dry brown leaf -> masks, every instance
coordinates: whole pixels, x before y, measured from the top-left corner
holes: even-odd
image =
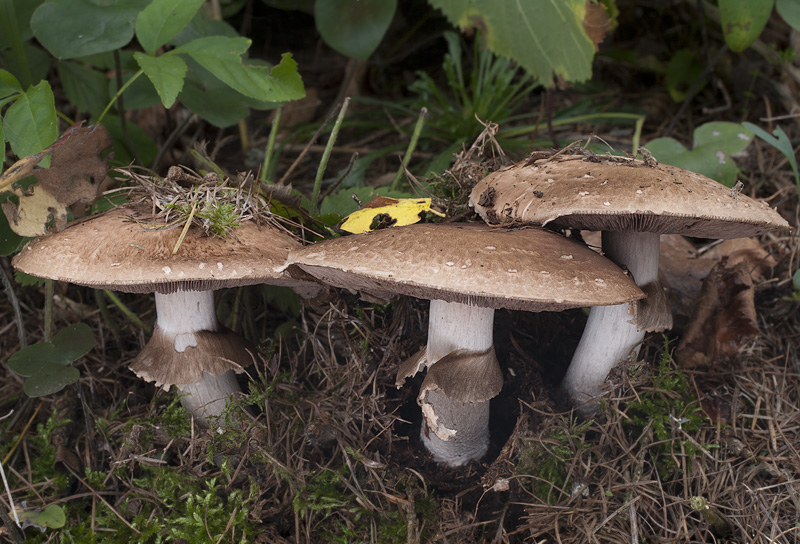
[[[51,220],[56,231],[62,230],[67,225],[67,207],[79,202],[88,203],[97,199],[98,189],[108,170],[107,159],[100,155],[111,146],[111,137],[103,126],[84,127],[81,123],[72,126],[51,146],[39,153],[22,159],[13,165],[0,180],[0,187],[11,187],[13,183],[30,176],[37,178],[37,183],[26,191],[19,189],[12,189],[19,199],[18,206],[8,201],[1,206],[11,227],[19,236],[32,237],[46,234]],[[49,168],[35,169],[36,165],[48,154],[53,157]]]
[[[726,258],[729,267],[740,262],[744,263],[754,281],[759,282],[764,280],[769,276],[772,269],[777,263],[775,259],[761,244],[756,238],[736,238],[723,241],[703,254],[704,258],[718,261]]]
[[[721,360],[734,356],[758,334],[753,283],[746,266],[741,261],[730,268],[724,259],[713,268],[704,282],[699,300],[691,321],[676,350],[675,358],[682,367],[692,367],[717,363]]]

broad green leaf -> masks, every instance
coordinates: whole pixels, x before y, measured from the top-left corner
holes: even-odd
[[[103,73],[82,64],[71,61],[62,61],[57,64],[58,73],[69,102],[84,111],[92,114],[99,115],[110,100],[108,89],[108,79]]]
[[[23,73],[24,69],[19,62],[24,61],[30,72],[31,82],[37,82],[46,79],[48,73],[52,62],[52,56],[42,48],[35,45],[33,41],[23,42],[24,56],[15,54],[12,49],[0,49],[0,65],[4,67],[10,73],[19,75]]]
[[[27,347],[18,351],[9,358],[8,363],[9,368],[18,374],[24,377],[29,377],[43,370],[49,370],[53,365],[58,366],[65,366],[72,362],[71,360],[60,353],[51,342],[42,342]]]
[[[800,3],[796,0],[776,0],[776,10],[786,23],[796,30],[800,30]]]
[[[23,90],[19,82],[15,76],[6,70],[0,70],[0,98],[4,98],[22,92]]]
[[[373,53],[382,40],[394,16],[397,0],[316,0],[314,8],[315,24],[323,39],[330,47],[348,57],[365,60]]]
[[[138,13],[148,4],[150,0],[123,0],[100,3],[90,0],[49,0],[41,5],[33,14],[30,25],[37,40],[55,57],[64,60],[122,48],[130,42],[134,33],[134,21]]]
[[[155,88],[165,108],[170,108],[174,103],[183,86],[187,70],[187,64],[178,56],[164,55],[157,57],[146,55],[140,52],[135,52],[134,57]]]
[[[243,64],[242,56],[250,46],[250,40],[245,38],[230,38],[219,36],[196,39],[173,51],[177,53],[187,54],[207,70],[230,87],[247,96],[261,100],[286,101],[302,98],[305,94],[296,63],[288,53],[283,54],[280,64],[271,68]]]
[[[763,140],[771,145],[783,154],[789,162],[794,174],[796,183],[798,190],[798,198],[800,198],[800,173],[792,144],[788,137],[779,125],[773,132],[774,136],[768,133],[760,127],[750,122],[744,122],[742,125]]]
[[[50,363],[42,366],[41,370],[32,376],[26,379],[23,388],[25,393],[30,397],[40,397],[56,393],[60,391],[65,387],[76,382],[80,376],[80,372],[74,367]]]
[[[169,42],[176,47],[186,44],[196,39],[212,36],[238,37],[238,32],[229,24],[221,20],[210,19],[205,10],[199,10],[195,16],[185,28]]]
[[[54,529],[60,528],[64,526],[66,521],[65,513],[61,507],[57,505],[48,505],[43,511],[39,513],[34,522],[39,525]]]
[[[19,30],[21,40],[26,41],[33,37],[29,26],[29,22],[33,13],[44,0],[10,0],[9,4],[13,6],[14,23]],[[5,49],[12,47],[11,39],[13,38],[4,32],[0,34],[0,49]]]
[[[17,234],[12,230],[4,213],[0,213],[0,256],[7,256],[19,251],[24,243],[25,239]]]
[[[693,84],[702,73],[702,66],[697,60],[691,50],[687,49],[681,49],[673,55],[668,64],[665,76],[665,82],[670,95],[675,102],[682,102],[686,97],[688,92]],[[707,84],[705,80],[701,85],[700,89]]]
[[[16,100],[8,109],[4,117],[4,126],[7,140],[16,156],[23,157],[37,153],[53,143],[57,137],[57,123],[54,99],[52,91],[47,81],[42,81],[38,84],[31,87]]]
[[[726,42],[732,51],[740,52],[746,49],[758,38],[765,26],[773,8],[774,0],[718,0],[722,29]]]
[[[245,102],[245,97],[235,91],[190,59],[188,59],[190,68],[180,98],[182,104],[208,122],[219,128],[224,128],[234,125],[249,115],[249,110]]]
[[[94,347],[94,338],[93,333],[90,327],[84,323],[77,323],[63,329],[53,337],[52,343],[56,349],[60,351],[63,357],[67,358],[70,362],[74,361],[87,354]]]
[[[198,11],[204,0],[153,0],[146,8],[139,13],[135,23],[135,31],[138,41],[150,56],[155,56],[157,50],[178,34],[188,24]]]
[[[738,123],[726,122],[708,122],[696,128],[693,134],[693,141],[694,149],[706,147],[711,149],[715,152],[720,151],[728,155],[732,155],[743,151],[751,142],[753,138],[753,133]]]
[[[712,122],[699,126],[693,134],[694,149],[688,150],[674,138],[658,138],[648,143],[646,147],[658,161],[702,174],[730,187],[735,184],[739,171],[731,156],[745,149],[752,140],[752,132],[739,124],[727,122]]]
[[[793,274],[793,285],[794,289],[800,291],[800,269]]]
[[[544,85],[551,86],[557,76],[569,81],[585,81],[591,77],[595,46],[584,29],[583,23],[586,16],[586,0],[552,0],[545,2],[521,2],[517,0],[429,0],[432,6],[441,10],[450,21],[462,29],[480,28],[488,46],[495,54],[512,59],[519,64]]]

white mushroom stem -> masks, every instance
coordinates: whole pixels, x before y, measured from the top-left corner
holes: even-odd
[[[489,443],[489,401],[473,402],[463,402],[450,398],[439,391],[430,390],[420,396],[424,416],[421,433],[423,443],[437,461],[453,466],[461,465],[471,460],[480,458],[487,451]],[[455,351],[485,352],[493,348],[493,327],[494,309],[438,300],[432,300],[430,304],[427,356],[430,377],[431,368],[442,358]]]
[[[584,331],[564,379],[562,386],[579,409],[587,413],[595,411],[598,405],[597,397],[602,393],[602,385],[613,368],[622,362],[637,355],[646,331],[636,326],[632,312],[633,304],[592,307]],[[602,232],[602,246],[606,257],[628,270],[640,287],[657,281],[660,238],[658,234],[643,232]]]
[[[157,320],[156,326],[172,343],[176,352],[182,353],[197,348],[198,344],[195,333],[202,331],[216,332],[221,329],[217,319],[213,290],[206,291],[180,291],[170,294],[155,293]],[[209,426],[209,420],[221,416],[226,404],[233,395],[241,391],[233,371],[229,370],[216,376],[204,371],[201,382],[180,386],[181,402],[185,409],[203,425]]]

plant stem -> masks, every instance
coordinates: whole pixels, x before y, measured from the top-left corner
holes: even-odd
[[[319,214],[319,197],[322,180],[331,152],[348,107],[350,100],[348,96],[343,102],[335,123],[332,129],[331,134],[322,156],[317,172],[314,185],[311,202],[312,211]]]
[[[111,291],[107,290],[103,290],[104,295],[115,304],[124,315],[133,323],[147,333],[150,334],[153,330],[146,324],[133,312]]]
[[[2,3],[2,16],[0,16],[0,28],[11,46],[13,56],[16,61],[19,72],[19,77],[20,83],[23,89],[28,88],[33,82],[27,57],[19,28],[16,23],[17,21],[13,0],[4,0]]]
[[[260,181],[264,183],[271,183],[269,180],[269,170],[271,166],[271,162],[281,117],[282,111],[282,106],[279,106],[276,110],[274,119],[270,131],[266,147],[262,169],[259,178]]]
[[[45,296],[44,319],[44,341],[47,342],[51,341],[53,335],[52,332],[53,326],[54,280],[50,279],[45,279]]]
[[[424,120],[427,114],[427,110],[424,106],[420,111],[420,112],[406,152],[402,160],[402,165],[398,170],[390,188],[393,191],[397,190],[401,178],[405,169],[408,165],[418,142],[424,124]]]
[[[118,340],[120,333],[119,329],[112,319],[110,315],[106,301],[103,295],[103,291],[98,289],[94,289],[95,299],[103,321],[105,325],[110,331],[113,337]]]
[[[122,86],[112,98],[109,102],[106,107],[98,118],[96,124],[100,124],[108,112],[114,104],[119,98],[137,78],[143,74],[144,72],[140,69]]]

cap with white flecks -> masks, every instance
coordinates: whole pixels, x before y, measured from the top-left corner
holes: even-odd
[[[96,288],[138,293],[154,292],[171,293],[180,290],[209,290],[265,283],[291,287],[303,297],[312,297],[321,293],[322,287],[311,281],[293,278],[274,269],[283,264],[290,250],[300,248],[300,244],[276,228],[246,220],[226,238],[203,236],[190,227],[176,254],[172,254],[183,228],[159,228],[146,210],[120,207],[76,222],[61,232],[32,241],[12,260],[15,268],[32,275]]]
[[[538,228],[509,229],[493,228],[484,224],[420,224],[386,229],[324,241],[290,253],[287,263],[292,267],[297,267],[331,285],[385,297],[395,294],[469,304],[485,307],[533,311],[555,311],[584,306],[617,304],[638,300],[644,296],[640,289],[614,264],[591,250],[560,235]]]
[[[585,156],[567,156],[513,165],[489,175],[475,186],[470,197],[470,205],[489,223],[520,222],[543,226],[548,224],[597,231],[644,231],[662,234],[682,234],[695,237],[722,238],[748,237],[777,229],[789,229],[789,224],[767,203],[753,199],[700,174],[668,165],[652,165],[642,161],[618,157]]]

